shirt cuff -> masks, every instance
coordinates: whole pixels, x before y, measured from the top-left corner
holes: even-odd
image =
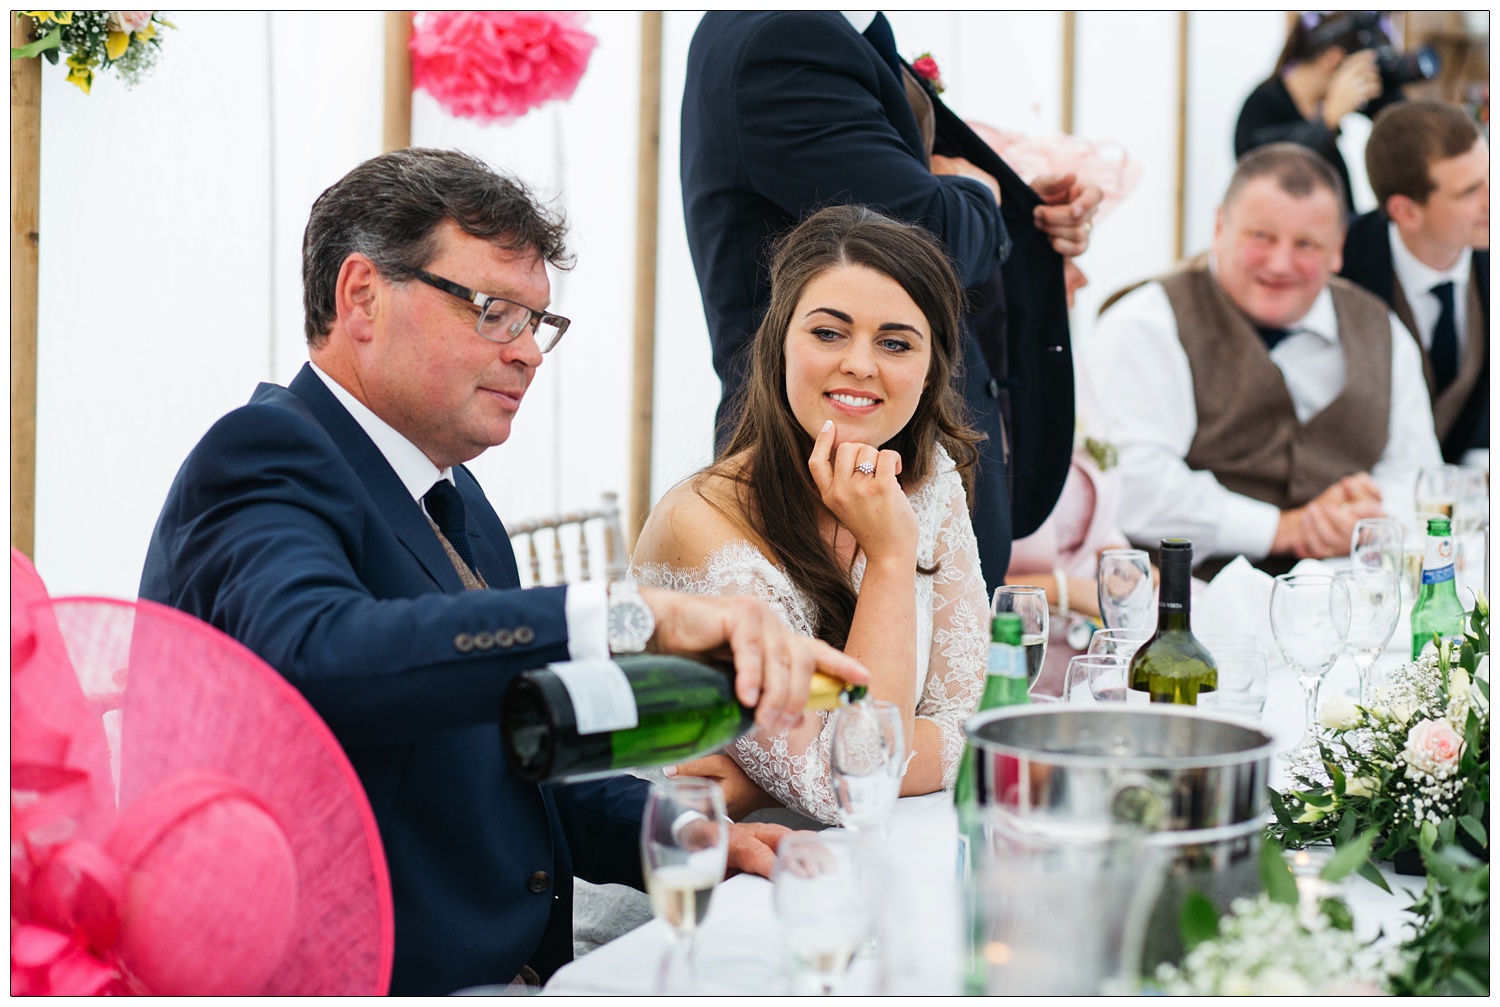
[[[601,582],[580,582],[567,585],[565,597],[565,616],[568,635],[569,657],[574,660],[591,659],[605,659],[609,658],[608,635],[608,606],[607,587]]]
[[[1231,495],[1226,498],[1225,507],[1220,519],[1215,554],[1233,557],[1242,554],[1252,562],[1265,559],[1274,543],[1281,512],[1275,505],[1238,495]]]

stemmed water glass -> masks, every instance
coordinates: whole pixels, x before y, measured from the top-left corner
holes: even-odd
[[[1117,655],[1077,655],[1069,661],[1066,699],[1077,703],[1086,692],[1097,703],[1125,703],[1129,695],[1129,658]]]
[[[1153,623],[1152,612],[1154,593],[1148,554],[1144,550],[1128,549],[1109,549],[1101,552],[1098,571],[1098,599],[1101,618],[1106,628],[1149,628]]]
[[[1270,602],[1270,622],[1277,645],[1288,664],[1296,670],[1305,698],[1305,718],[1302,738],[1283,757],[1290,758],[1292,754],[1311,744],[1317,715],[1319,687],[1324,676],[1343,650],[1350,629],[1351,605],[1349,589],[1345,582],[1326,575],[1287,574],[1275,577]]]
[[[858,949],[873,932],[874,912],[869,890],[848,837],[829,833],[795,832],[782,838],[772,876],[774,908],[791,962],[798,973],[812,976],[822,995],[831,995]]]
[[[1135,628],[1131,629],[1106,629],[1095,632],[1091,637],[1087,653],[1093,655],[1121,656],[1128,659],[1155,634],[1154,628]]]
[[[1005,612],[1017,614],[1022,619],[1022,645],[1026,655],[1028,689],[1035,684],[1043,666],[1049,632],[1048,617],[1048,605],[1044,589],[1033,586],[1019,586],[1005,585],[996,589],[993,596],[991,614],[996,615]]]
[[[1344,583],[1349,593],[1351,610],[1350,625],[1346,645],[1359,674],[1358,703],[1370,703],[1374,683],[1370,677],[1371,669],[1391,639],[1401,612],[1401,595],[1399,578],[1393,571],[1357,566],[1353,570],[1340,571],[1335,577]]]
[[[840,707],[833,716],[830,750],[830,770],[841,823],[852,830],[866,830],[880,838],[898,798],[906,761],[906,748],[900,708],[894,703],[867,699]]]
[[[668,926],[672,939],[661,962],[657,980],[657,994],[666,994],[672,974],[681,963],[689,987],[695,983],[695,941],[697,930],[707,912],[712,892],[725,873],[728,848],[728,820],[722,790],[717,782],[692,776],[652,782],[642,821],[641,844],[643,870],[654,915]]]

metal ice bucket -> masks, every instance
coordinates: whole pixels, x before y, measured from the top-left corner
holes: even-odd
[[[1168,849],[1167,874],[1147,938],[1144,968],[1178,954],[1177,911],[1186,892],[1196,887],[1224,910],[1233,899],[1259,891],[1258,856],[1266,814],[1266,789],[1275,741],[1269,734],[1245,722],[1216,718],[1185,707],[1107,705],[1095,706],[1022,706],[981,712],[965,726],[976,755],[978,803],[1038,831],[1064,833],[1123,826],[1145,830],[1150,844]]]

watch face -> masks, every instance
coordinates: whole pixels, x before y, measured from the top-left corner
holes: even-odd
[[[650,608],[642,601],[638,599],[629,602],[612,604],[609,609],[609,635],[612,648],[618,650],[629,648],[640,650],[648,642],[654,629]]]

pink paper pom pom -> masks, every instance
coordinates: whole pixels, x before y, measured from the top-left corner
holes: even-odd
[[[572,97],[598,39],[581,28],[585,14],[573,11],[426,11],[415,14],[410,46],[413,85],[430,93],[449,114],[485,122],[509,122],[549,100]]]

